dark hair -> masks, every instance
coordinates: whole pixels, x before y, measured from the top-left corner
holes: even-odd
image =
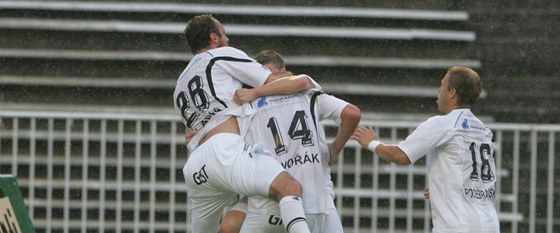
[[[478,74],[473,70],[466,67],[454,66],[448,69],[447,75],[449,75],[449,81],[448,88],[449,90],[454,89],[457,91],[458,99],[457,101],[459,105],[465,105],[472,106],[476,101],[480,95],[482,87],[482,83]]]
[[[266,64],[271,63],[279,70],[285,67],[284,59],[283,58],[280,54],[272,50],[262,50],[255,56],[255,60],[261,64],[265,65]]]
[[[213,33],[217,34],[218,36],[222,36],[221,35],[216,26],[215,18],[210,14],[204,14],[193,17],[187,24],[184,30],[184,34],[193,54],[195,54],[200,50],[209,46],[210,44],[210,34]]]

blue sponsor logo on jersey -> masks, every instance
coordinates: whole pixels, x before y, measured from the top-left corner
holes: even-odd
[[[467,118],[466,120],[465,118],[462,124],[462,128],[465,129],[469,129],[469,126]]]
[[[465,118],[462,124],[462,128],[467,130],[468,129],[478,130],[481,131],[485,131],[487,128],[484,126],[479,125],[474,122],[474,124],[473,124],[466,119]]]
[[[267,105],[268,104],[266,100],[266,97],[264,96],[260,98],[257,104],[258,107],[260,108]]]

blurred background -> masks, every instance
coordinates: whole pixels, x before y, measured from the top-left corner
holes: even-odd
[[[243,50],[251,56],[263,49],[273,49],[284,55],[290,72],[309,74],[329,93],[357,105],[363,112],[363,125],[377,126],[381,136],[389,142],[400,142],[419,122],[437,114],[437,89],[448,68],[454,65],[471,67],[480,74],[484,83],[482,95],[473,111],[494,129],[497,143],[496,156],[499,172],[498,203],[503,232],[560,232],[560,168],[556,135],[559,131],[560,69],[560,2],[555,0],[503,1],[460,1],[444,0],[422,1],[300,0],[180,1],[0,1],[0,173],[16,175],[37,232],[188,232],[188,203],[181,170],[187,156],[183,140],[185,130],[173,108],[172,95],[176,80],[192,56],[181,34],[188,19],[197,14],[211,13],[224,24],[231,45]],[[420,194],[426,182],[424,163],[408,167],[400,167],[380,161],[369,152],[360,150],[356,142],[349,142],[340,162],[333,169],[338,206],[347,232],[430,232],[429,205]],[[332,123],[325,122],[328,133],[336,132]]]

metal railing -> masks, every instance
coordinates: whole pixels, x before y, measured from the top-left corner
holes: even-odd
[[[188,232],[188,201],[181,170],[188,156],[184,144],[184,128],[176,115],[41,112],[29,111],[0,111],[0,173],[16,175],[30,215],[38,232]],[[423,197],[422,191],[426,184],[425,160],[411,166],[400,166],[387,163],[368,151],[362,150],[356,142],[349,141],[338,163],[332,167],[337,204],[346,232],[431,232],[429,204]],[[495,155],[498,178],[496,194],[502,232],[556,232],[560,230],[558,207],[560,191],[555,185],[560,170],[555,164],[558,143],[555,135],[560,131],[560,125],[501,124],[494,123],[487,125],[494,130],[496,146]],[[395,143],[403,139],[417,126],[419,122],[380,122],[362,121],[362,125],[374,125],[383,141]],[[327,133],[335,131],[335,124],[324,122]]]

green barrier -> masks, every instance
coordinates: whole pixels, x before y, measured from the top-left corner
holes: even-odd
[[[19,187],[13,175],[0,175],[0,233],[35,233],[35,230],[27,212]]]

